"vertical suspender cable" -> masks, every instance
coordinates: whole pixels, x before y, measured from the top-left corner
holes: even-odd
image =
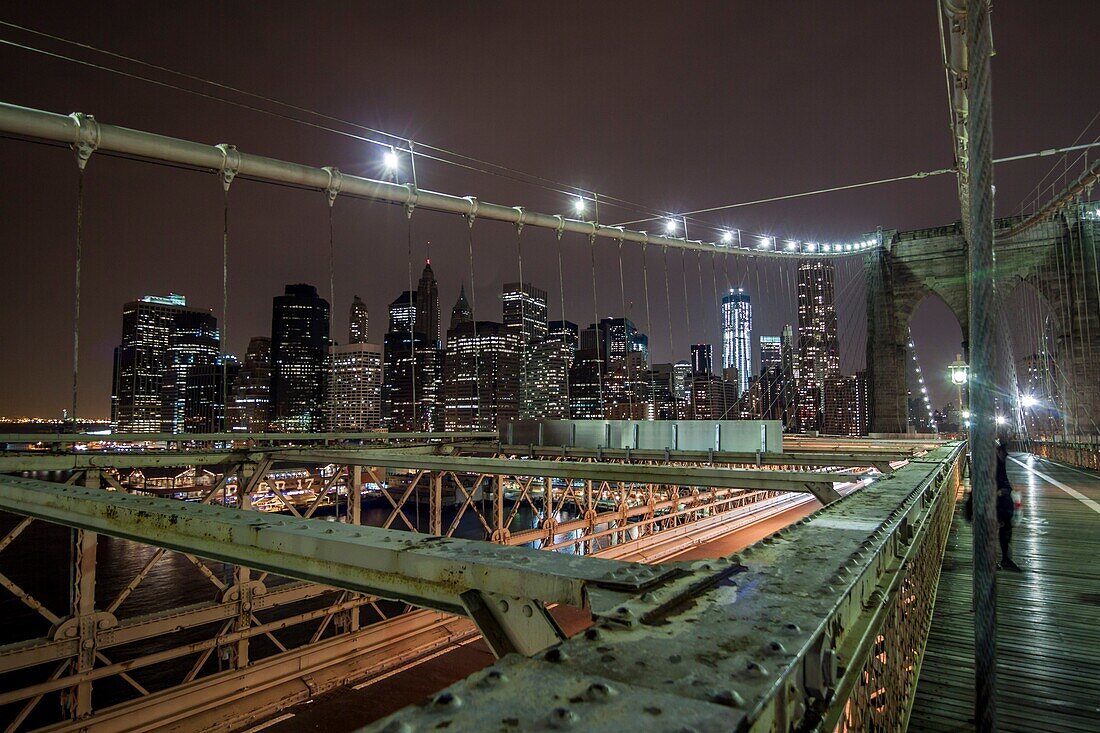
[[[83,218],[84,196],[84,165],[81,163],[78,176],[78,190],[76,214],[74,301],[72,378],[72,401],[71,410],[72,432],[79,432],[77,422],[78,396],[79,350],[79,333],[81,294],[81,276],[83,253]]]
[[[634,385],[632,369],[632,357],[633,347],[626,326],[627,316],[628,318],[626,303],[622,252],[623,240],[619,239],[618,244],[618,258],[620,289],[623,318],[624,350],[626,373],[626,390],[628,399],[629,415],[628,419],[632,420],[636,419],[634,412],[634,404],[633,397]]]
[[[603,373],[603,358],[601,354],[601,330],[599,326],[600,322],[597,297],[596,264],[596,236],[594,232],[589,236],[590,244],[591,273],[594,315],[594,319],[596,350],[596,357],[598,388],[599,410],[601,418],[606,418],[604,402]]]
[[[676,394],[679,386],[676,382],[676,375],[675,366],[676,362],[675,353],[675,345],[673,339],[673,328],[672,321],[673,317],[671,306],[669,276],[667,257],[668,245],[662,245],[663,253],[663,267],[666,301],[666,309],[668,321],[668,341],[671,354],[671,374],[670,378],[673,406],[673,414],[672,419],[680,419],[678,399]]]
[[[646,316],[646,324],[647,334],[653,335],[652,326],[650,300],[648,285],[648,273],[646,256],[647,252],[647,244],[643,242],[642,249],[643,277]],[[650,380],[650,400],[652,412],[650,419],[660,419],[657,407],[657,392],[655,386],[655,370],[647,352],[648,369]]]
[[[524,212],[521,207],[517,207],[520,212],[520,218],[516,225],[516,241],[519,279],[520,303],[520,354],[522,371],[521,376],[520,402],[517,412],[520,417],[529,417],[528,344],[528,333],[525,308],[525,303],[527,295],[524,279],[522,249],[522,233],[524,225]]]
[[[227,430],[226,418],[228,413],[228,375],[227,371],[229,350],[228,343],[228,289],[229,227],[229,187],[225,186],[223,192],[223,215],[222,280],[223,290],[221,342],[221,390],[222,422],[221,426],[212,426],[216,430]]]
[[[724,367],[724,358],[722,352],[722,346],[724,335],[722,326],[723,324],[723,316],[717,281],[716,252],[712,252],[711,268],[712,272],[712,284],[716,307],[718,330],[719,357],[721,365]],[[722,394],[722,419],[728,419],[729,415],[729,408],[727,395],[727,391],[723,383]]]
[[[476,316],[476,288],[474,258],[474,241],[472,231],[476,214],[476,203],[471,213],[466,216],[468,227],[467,231],[468,255],[471,283],[470,303],[472,326],[472,335],[474,347],[475,373],[473,396],[475,403],[476,429],[483,429],[481,412],[480,377],[480,343],[478,323]]]
[[[992,117],[990,75],[991,38],[988,0],[970,0],[964,21],[969,65],[967,131],[970,143],[968,164],[971,184],[967,214],[970,234],[969,268],[970,284],[969,332],[973,380],[971,393],[973,470],[974,534],[975,674],[975,726],[978,731],[995,731],[997,727],[995,690],[997,686],[996,641],[997,618],[994,555],[995,520],[994,445],[995,432],[994,407],[997,386],[994,382],[994,335],[987,325],[997,317],[993,278]]]
[[[222,165],[220,175],[223,191],[222,291],[222,319],[220,337],[221,378],[220,393],[222,412],[220,430],[227,430],[228,404],[228,293],[229,225],[229,193],[230,187],[239,169],[240,155],[234,145],[220,144],[216,146],[222,154]],[[309,429],[315,429],[317,425],[311,424]],[[212,426],[217,431],[219,426]],[[217,415],[211,415],[215,420]]]
[[[416,366],[416,334],[415,330],[417,310],[425,305],[414,301],[412,269],[412,227],[411,223],[412,209],[407,207],[407,243],[409,308],[410,362],[411,388],[411,399],[412,431],[418,431],[422,429],[419,421],[418,412]]]
[[[691,327],[689,300],[686,270],[686,250],[682,250],[681,255],[681,261],[682,279],[684,294],[685,328],[689,341],[693,338],[693,333]],[[692,419],[699,419],[698,408],[695,397],[695,391],[692,387],[690,395],[692,415]],[[694,364],[692,364],[692,371],[694,372]],[[694,374],[693,372],[692,379],[694,382]]]
[[[335,257],[334,234],[334,207],[335,195],[330,193],[327,197],[328,203],[329,257],[329,278],[330,338],[336,310],[335,289]],[[340,417],[333,401],[334,399],[336,372],[334,361],[330,361],[328,373],[328,383],[329,395],[324,404],[331,405],[331,419],[326,420],[326,428],[330,431],[336,430],[335,424]],[[347,426],[353,429],[362,429],[363,426],[358,425],[354,426]],[[334,360],[334,355],[328,358]]]
[[[565,331],[565,307],[563,269],[562,252],[561,242],[563,233],[564,219],[559,216],[562,226],[556,231],[557,247],[557,258],[559,281],[559,292],[561,319],[561,337],[564,343],[566,338]],[[573,363],[567,361],[565,368],[565,419],[571,419],[570,377],[569,373]]]

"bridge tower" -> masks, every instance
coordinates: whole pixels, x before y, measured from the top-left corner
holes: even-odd
[[[1042,222],[1013,237],[998,236],[995,242],[995,278],[1001,303],[1019,286],[1032,287],[1049,309],[1053,329],[1054,377],[1064,405],[1065,430],[1072,435],[1100,432],[1100,284],[1096,245],[1100,223],[1092,210],[1072,205],[1051,220]],[[872,396],[871,431],[877,433],[903,433],[906,429],[907,404],[906,365],[909,320],[926,296],[935,294],[945,302],[959,322],[963,336],[961,351],[966,354],[968,334],[967,249],[960,223],[948,226],[909,232],[883,232],[883,245],[864,254],[868,324],[868,378]],[[997,232],[1002,235],[1023,220],[1022,216],[996,220]],[[999,364],[1001,374],[1012,373],[1013,364]],[[1000,350],[1001,358],[1012,357],[1008,348]],[[1000,324],[990,323],[990,328],[1003,328],[1003,315]]]

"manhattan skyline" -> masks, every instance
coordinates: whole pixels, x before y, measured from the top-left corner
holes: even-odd
[[[299,104],[661,210],[676,211],[944,167],[952,161],[941,118],[921,112],[944,105],[933,12],[901,3],[864,9],[857,22],[819,35],[831,10],[813,6],[783,12],[780,24],[764,8],[727,7],[719,23],[702,11],[643,6],[624,16],[613,7],[531,5],[439,15],[430,5],[414,3],[382,13],[348,8],[327,18],[324,44],[306,68],[280,39],[292,38],[302,19],[293,12],[257,14],[256,9],[195,2],[180,17],[208,27],[248,29],[236,42],[176,38],[162,25],[152,32],[144,11],[108,17],[89,8],[12,7],[9,20]],[[95,156],[87,172],[80,414],[103,417],[109,407],[96,386],[108,381],[118,299],[179,291],[219,313],[222,187],[211,176]],[[9,205],[0,225],[0,239],[17,276],[0,296],[0,307],[14,316],[0,325],[0,414],[60,414],[70,391],[71,291],[76,175],[70,152],[1,140],[0,162],[8,172],[0,196]],[[82,110],[105,121],[203,140],[371,176],[382,176],[378,149],[361,141],[139,81],[4,47],[0,62],[27,72],[4,76],[0,89],[6,101],[63,112]],[[328,209],[323,195],[240,180],[230,193],[229,351],[241,354],[269,316],[261,304],[287,282],[313,282],[327,298]],[[1082,28],[1068,28],[1043,8],[1025,6],[996,16],[997,35],[1017,53],[995,59],[999,80],[997,152],[1009,155],[1072,142],[1091,113],[1075,101],[1100,79]],[[945,177],[736,210],[713,223],[803,240],[838,241],[883,227],[901,230],[948,224],[957,218],[954,184]],[[373,313],[383,314],[393,284],[407,279],[406,218],[400,208],[338,198],[334,210],[337,303],[358,292]],[[546,211],[569,212],[570,195],[422,160],[418,162],[419,185]],[[514,229],[477,221],[474,228],[477,276],[468,292],[482,308],[492,302],[496,282],[517,280]],[[465,221],[418,211],[413,216],[413,266],[430,251],[442,271],[467,273]],[[941,373],[959,350],[959,328],[942,303],[930,298],[913,317],[913,334],[930,373]],[[653,305],[654,360],[668,360],[702,338],[703,300],[672,289],[673,314],[690,313],[694,334],[676,314],[671,345],[665,309]],[[591,304],[586,240],[565,236],[567,318]],[[524,232],[525,276],[553,293],[557,282],[553,232]],[[1035,160],[998,168],[998,205],[1010,214],[1048,167]],[[596,47],[551,29],[573,13],[612,40]],[[626,262],[629,316],[642,323],[641,269],[635,255]],[[866,41],[901,27],[922,28],[901,49],[877,50]],[[768,305],[774,294],[754,292],[754,306],[776,314],[777,323],[754,323],[757,333],[773,333],[794,317]],[[505,95],[459,83],[485,67],[497,70]],[[610,282],[618,274],[614,247],[600,246],[596,271]],[[576,87],[618,100],[614,111],[595,115]],[[37,170],[56,182],[48,196],[21,184]],[[612,288],[586,322],[622,309]],[[842,347],[842,371],[851,372],[863,361],[857,345]],[[380,63],[398,49],[413,65],[399,72]],[[640,214],[605,206],[601,221],[624,221]],[[736,279],[755,280],[754,263],[736,257]],[[1035,108],[1045,109],[1042,134],[1022,120]],[[937,404],[950,398],[950,385],[930,382]],[[457,298],[457,279],[440,289],[444,304]],[[870,58],[853,66],[848,57],[855,46]],[[752,63],[784,49],[778,64]],[[409,40],[400,30],[413,24],[424,32]],[[697,141],[721,137],[717,154]],[[753,28],[730,44],[729,30]],[[790,91],[780,99],[770,93],[780,83]],[[276,79],[271,68],[299,69]],[[652,114],[657,109],[683,110],[682,114]],[[354,47],[353,59],[335,54]],[[366,27],[372,43],[359,43]]]

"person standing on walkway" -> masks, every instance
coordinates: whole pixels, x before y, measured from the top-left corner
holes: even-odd
[[[1012,488],[1007,475],[1007,460],[1008,456],[1007,441],[1001,437],[996,450],[996,515],[999,526],[999,541],[1001,552],[1001,558],[998,568],[1005,568],[1009,570],[1021,570],[1011,557],[1009,549],[1012,535],[1012,524],[1015,511],[1015,506],[1012,494]]]

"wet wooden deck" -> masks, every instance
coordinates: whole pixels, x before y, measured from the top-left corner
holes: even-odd
[[[1014,530],[1012,553],[1023,572],[998,571],[998,728],[1004,731],[1048,731],[1094,733],[1100,730],[1100,475],[1021,455],[1009,461],[1009,480],[1023,495],[1024,514]],[[957,511],[948,545],[931,630],[910,723],[912,731],[973,731],[973,613],[971,609],[972,548],[970,528]]]

